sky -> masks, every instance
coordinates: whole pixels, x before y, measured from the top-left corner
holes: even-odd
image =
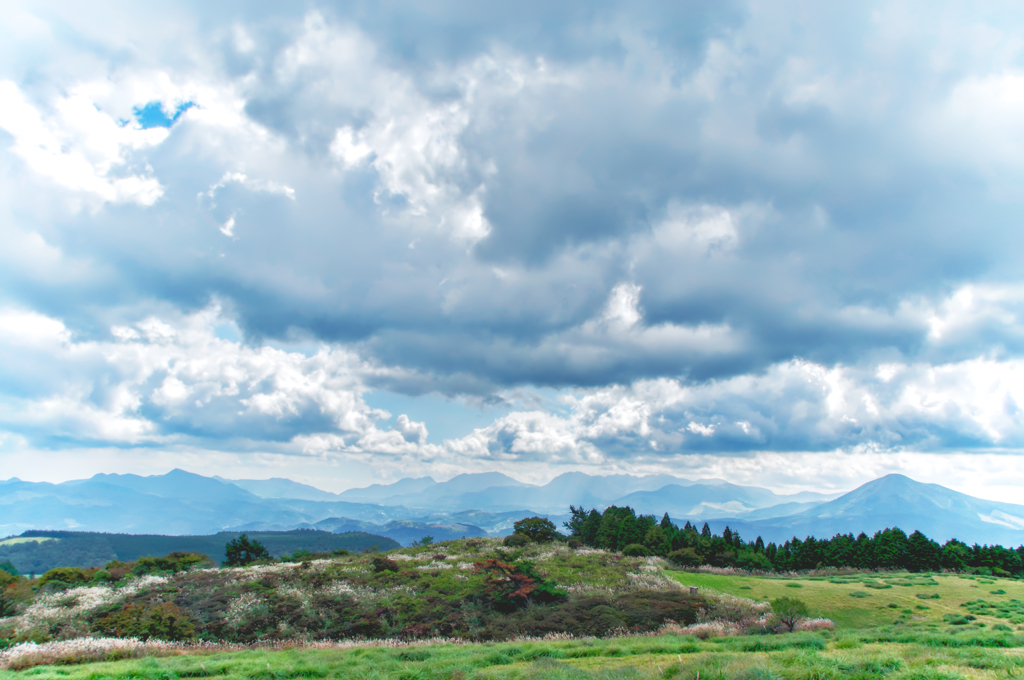
[[[1024,212],[1024,7],[1020,3],[612,2],[240,2],[6,2],[0,47],[0,477],[57,482],[104,472],[160,474],[176,467],[231,478],[287,477],[334,491],[407,477],[496,470],[538,484],[566,471],[718,477],[781,491],[844,491],[891,471],[988,498],[1015,501],[1024,482]]]

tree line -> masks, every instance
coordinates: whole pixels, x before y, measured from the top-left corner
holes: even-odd
[[[611,506],[602,512],[570,506],[571,519],[564,524],[571,538],[588,546],[620,551],[630,554],[647,554],[665,557],[682,566],[735,567],[748,570],[782,571],[824,568],[905,569],[912,572],[948,570],[1024,576],[1024,546],[1013,549],[995,545],[970,545],[954,538],[941,545],[918,531],[908,535],[896,526],[868,535],[838,534],[831,538],[817,539],[812,536],[802,540],[795,537],[779,545],[772,542],[765,544],[761,537],[749,542],[726,526],[721,535],[713,534],[706,522],[700,530],[688,521],[680,528],[666,513],[659,522],[654,515],[638,515],[632,508]]]

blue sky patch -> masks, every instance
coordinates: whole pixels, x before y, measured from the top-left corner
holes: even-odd
[[[178,105],[174,110],[173,115],[169,116],[162,102],[158,101],[152,101],[141,107],[134,107],[133,112],[139,124],[143,129],[147,129],[155,127],[163,127],[167,128],[173,125],[185,111],[196,105],[190,101]]]

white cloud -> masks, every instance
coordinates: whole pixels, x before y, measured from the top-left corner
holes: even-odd
[[[93,101],[80,92],[74,91],[56,101],[53,113],[46,118],[27,100],[14,82],[2,81],[0,85],[0,99],[5,103],[0,109],[0,126],[14,137],[13,152],[24,160],[31,169],[70,190],[90,194],[105,202],[153,205],[163,194],[164,188],[146,172],[124,171],[132,152],[159,144],[167,137],[167,130],[162,128],[140,129],[122,125],[96,107]]]
[[[220,228],[221,233],[229,237],[234,238],[235,215],[231,215],[228,219]]]
[[[354,451],[415,453],[426,445],[427,427],[400,415],[395,431],[379,431],[375,423],[388,414],[368,407],[363,400],[364,378],[377,370],[349,350],[324,347],[312,354],[265,347],[251,347],[215,335],[217,326],[230,322],[216,305],[191,315],[167,320],[150,317],[132,325],[111,328],[112,341],[74,341],[62,322],[36,313],[8,309],[0,311],[0,351],[28,347],[28,353],[46,357],[48,370],[60,374],[53,391],[34,398],[6,398],[0,420],[44,432],[49,430],[79,439],[130,443],[159,442],[168,445],[190,438],[184,433],[198,426],[219,439],[243,437],[257,440],[284,423],[312,418],[326,429],[320,437],[344,450],[344,437],[353,437]],[[310,448],[305,438],[296,437],[297,449]],[[143,406],[156,412],[155,416],[143,415]]]
[[[237,184],[252,192],[282,195],[294,201],[297,195],[293,187],[273,181],[251,178],[244,173],[238,172],[226,172],[218,182],[212,185],[204,195],[211,199],[215,199],[217,192],[232,183]]]
[[[34,312],[14,309],[0,309],[0,338],[11,344],[30,347],[38,347],[57,348],[69,342],[70,338],[70,333],[62,322]]]

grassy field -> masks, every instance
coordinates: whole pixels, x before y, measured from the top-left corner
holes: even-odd
[[[94,663],[77,666],[39,667],[19,672],[0,672],[0,680],[23,679],[99,680],[122,678],[162,680],[205,677],[286,680],[297,678],[430,679],[637,678],[702,678],[706,680],[746,680],[782,678],[801,680],[843,679],[942,680],[957,678],[1007,678],[1024,674],[1024,650],[977,647],[946,648],[921,642],[864,643],[856,634],[804,633],[784,636],[724,638],[705,641],[673,635],[602,640],[539,641],[459,645],[428,645],[399,648],[307,649],[221,653]]]
[[[837,630],[697,639],[674,624],[661,627],[660,633],[606,638],[524,639],[510,642],[440,643],[427,640],[408,644],[387,640],[330,647],[283,641],[239,651],[187,651],[158,646],[154,656],[62,666],[57,652],[50,659],[55,665],[22,664],[26,669],[0,671],[0,680],[84,680],[204,678],[282,680],[302,678],[405,679],[630,679],[679,678],[713,680],[791,679],[796,680],[928,680],[1024,678],[1024,582],[971,575],[883,573],[780,577],[666,571],[655,575],[644,562],[601,552],[581,553],[540,546],[529,548],[530,557],[559,583],[587,583],[588,588],[612,591],[645,578],[654,586],[666,577],[701,590],[703,602],[721,601],[720,593],[761,601],[787,596],[806,601],[812,616],[832,618]],[[420,600],[437,600],[436,592],[467,583],[472,573],[455,567],[468,557],[452,552],[452,560],[439,560],[436,547],[398,550],[392,557],[402,557],[402,572],[367,573],[360,565],[368,557],[352,556],[326,564],[323,579],[338,569],[372,585],[375,579],[419,579]],[[525,609],[517,621],[524,625],[544,610]],[[315,576],[313,567],[272,567]],[[295,589],[297,582],[287,581],[273,587]],[[104,651],[92,656],[77,653],[79,658],[107,658]],[[469,550],[462,541],[447,547]]]
[[[897,625],[928,629],[944,626],[947,618],[970,613],[978,618],[966,625],[976,626],[982,622],[988,626],[1011,625],[1015,628],[1024,622],[1024,616],[999,617],[999,607],[1013,609],[1024,599],[1024,582],[1013,580],[950,574],[913,575],[909,574],[881,574],[796,578],[770,578],[669,571],[668,575],[685,585],[711,589],[742,597],[769,600],[785,596],[801,599],[808,604],[812,615],[832,618],[841,630],[872,628],[889,625]],[[962,605],[979,600],[995,604],[991,611],[969,611]]]

